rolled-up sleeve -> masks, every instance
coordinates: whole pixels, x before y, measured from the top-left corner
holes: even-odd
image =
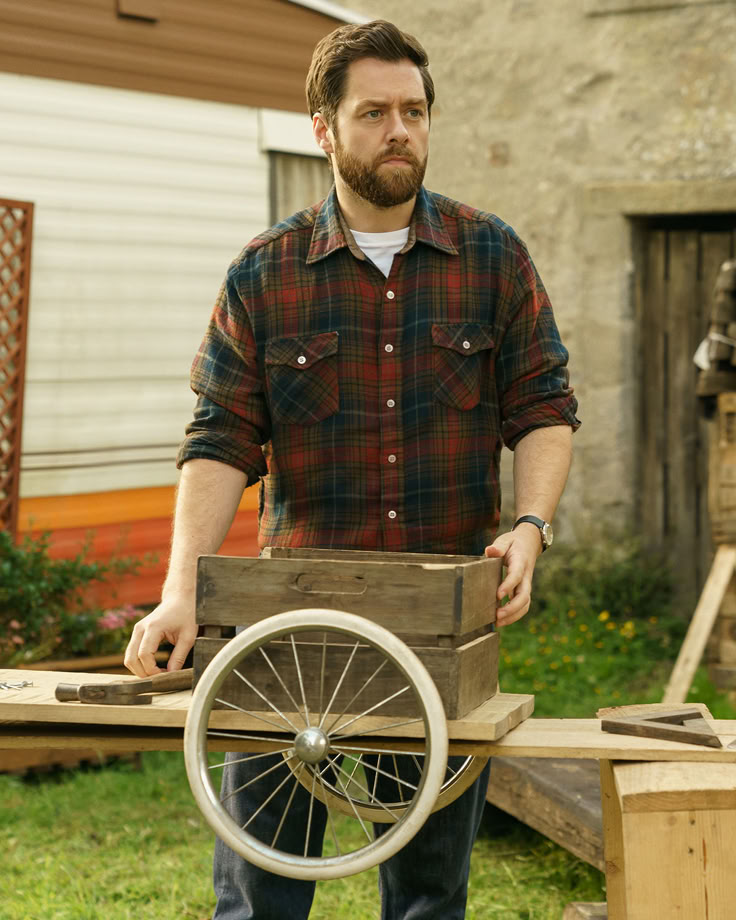
[[[191,368],[191,387],[198,397],[193,419],[186,429],[186,436],[177,456],[178,466],[193,458],[214,459],[243,470],[250,486],[267,472],[262,447],[269,439],[271,431],[270,417],[265,399],[263,380],[250,321],[237,289],[235,273],[232,268],[221,288],[204,338]]]
[[[536,428],[568,424],[574,431],[581,425],[576,416],[577,402],[569,382],[568,353],[561,341],[547,293],[526,249],[522,244],[518,253],[519,262],[513,295],[510,305],[509,318],[497,356],[496,373],[502,420],[502,438],[507,447],[513,449],[521,438]]]

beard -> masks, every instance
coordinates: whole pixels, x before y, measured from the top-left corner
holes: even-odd
[[[378,208],[389,208],[406,203],[418,194],[423,181],[427,163],[427,158],[422,162],[408,149],[400,145],[393,145],[368,164],[346,150],[336,136],[334,154],[336,169],[348,187],[358,196]],[[385,167],[379,174],[379,169],[387,158],[400,157],[406,159],[408,165],[394,169]]]

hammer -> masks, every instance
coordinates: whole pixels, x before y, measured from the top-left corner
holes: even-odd
[[[152,700],[151,693],[183,690],[192,688],[193,678],[193,667],[183,670],[169,671],[154,675],[149,678],[120,681],[105,683],[77,684],[61,683],[57,685],[55,692],[56,700],[63,702],[78,701],[85,703],[126,705],[141,704],[150,704]]]

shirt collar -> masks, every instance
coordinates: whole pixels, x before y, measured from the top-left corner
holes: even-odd
[[[364,260],[365,256],[356,243],[344,219],[339,207],[334,184],[330,192],[316,216],[308,255],[306,261],[309,264],[319,261],[338,250],[347,247],[356,258]],[[410,250],[416,241],[424,243],[448,254],[457,255],[458,251],[449,237],[440,212],[430,194],[422,186],[417,196],[416,205],[411,219],[409,236],[406,245],[401,249],[402,254]]]

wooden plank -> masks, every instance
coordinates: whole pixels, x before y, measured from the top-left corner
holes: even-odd
[[[640,523],[645,542],[651,546],[660,547],[663,539],[665,516],[666,471],[664,462],[666,447],[666,420],[663,388],[666,384],[665,367],[665,321],[667,306],[665,294],[666,251],[667,239],[663,231],[649,231],[644,238],[644,245],[640,301],[637,305],[639,336],[638,361],[641,390],[639,425],[640,463],[639,477],[640,485],[640,499],[637,505],[641,518]]]
[[[722,545],[717,550],[713,565],[707,579],[664,694],[663,703],[670,704],[684,702],[716,619],[721,602],[732,576],[736,562],[736,546]]]
[[[440,555],[420,558],[418,562],[396,561],[391,553],[375,553],[369,562],[362,553],[357,560],[351,552],[331,551],[328,558],[249,558],[203,556],[199,558],[197,585],[197,623],[212,625],[248,625],[273,614],[295,609],[322,608],[342,610],[364,616],[394,632],[405,634],[461,635],[495,620],[496,592],[501,570],[500,560],[480,557],[459,557],[470,561],[453,563]],[[463,593],[464,571],[478,566],[485,585],[484,593],[474,584],[472,595],[481,608],[472,610]]]
[[[677,606],[684,611],[692,610],[698,595],[697,575],[695,561],[699,556],[695,533],[697,514],[696,504],[697,460],[696,455],[699,409],[696,394],[697,370],[692,358],[698,343],[699,323],[698,239],[696,230],[669,230],[668,274],[666,287],[667,309],[664,333],[666,382],[665,405],[666,439],[663,458],[667,470],[666,493],[666,522],[663,546],[677,563],[673,568]]]
[[[627,914],[625,885],[626,853],[624,846],[622,814],[616,788],[612,761],[602,759],[600,763],[600,779],[606,884],[606,894],[609,920],[631,920]]]
[[[736,810],[687,810],[624,814],[623,827],[623,840],[626,857],[625,883],[627,902],[627,920],[670,920],[674,917],[715,920],[731,920],[736,900],[736,849],[732,845],[736,830]]]
[[[672,764],[650,763],[618,764],[615,769],[617,790],[623,813],[736,809],[736,765],[712,763],[694,765],[686,762]]]
[[[510,758],[501,756],[493,758],[487,801],[515,817],[565,848],[581,859],[603,871],[604,867],[599,768],[594,760],[572,760],[557,758]]]
[[[567,905],[564,910],[562,920],[607,920],[608,916],[607,907],[606,903],[588,902],[574,902]]]

